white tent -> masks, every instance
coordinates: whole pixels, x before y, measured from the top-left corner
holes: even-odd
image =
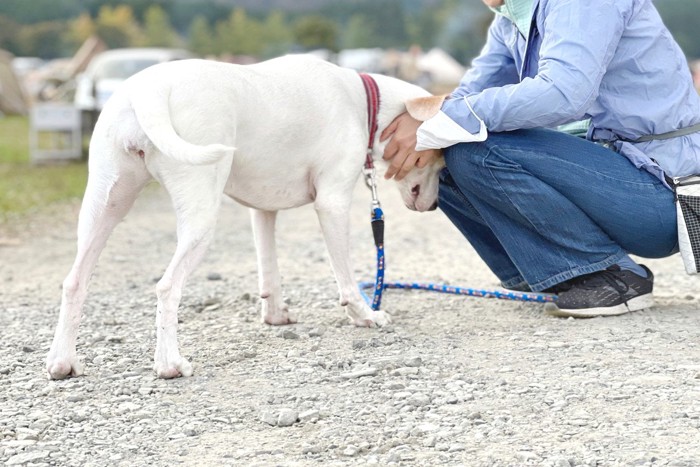
[[[27,114],[28,108],[26,97],[20,84],[12,68],[11,63],[13,56],[8,52],[0,49],[0,114],[18,114],[23,115]]]
[[[433,48],[428,52],[419,57],[416,65],[418,69],[425,73],[429,74],[433,86],[457,86],[467,69],[458,62],[446,52],[439,48]]]

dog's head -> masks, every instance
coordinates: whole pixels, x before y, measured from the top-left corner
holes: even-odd
[[[422,168],[416,167],[411,170],[404,178],[396,182],[405,205],[410,209],[421,212],[426,211],[435,210],[438,204],[439,172],[444,166],[444,158],[441,157],[432,163]]]
[[[401,180],[397,182],[404,203],[409,209],[422,212],[437,209],[439,182],[439,172],[445,166],[444,157],[440,157],[425,167],[415,167]],[[406,109],[411,116],[417,120],[424,121],[436,115],[440,109],[445,96],[431,96],[414,98],[406,101]]]

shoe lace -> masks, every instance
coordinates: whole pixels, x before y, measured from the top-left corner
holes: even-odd
[[[615,271],[605,270],[582,276],[578,281],[578,287],[584,290],[595,290],[607,284],[615,290],[621,295],[625,295],[629,291],[629,286],[619,278]]]

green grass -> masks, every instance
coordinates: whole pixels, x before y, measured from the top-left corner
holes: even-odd
[[[34,165],[30,162],[29,145],[29,123],[27,117],[7,116],[0,119],[0,217],[11,213],[22,214],[29,212],[35,208],[70,199],[81,197],[87,181],[87,167],[84,161],[71,163]]]

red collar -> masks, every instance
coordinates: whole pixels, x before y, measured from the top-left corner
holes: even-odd
[[[365,168],[369,169],[373,168],[373,159],[372,157],[374,142],[378,126],[377,118],[380,102],[379,88],[375,80],[369,74],[363,73],[359,73],[365,89],[367,102],[368,120],[369,138],[365,164]]]

